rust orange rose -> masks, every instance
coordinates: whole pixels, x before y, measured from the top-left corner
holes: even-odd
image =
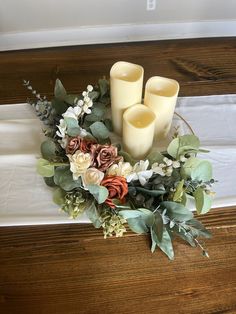
[[[66,153],[69,154],[74,154],[80,147],[81,139],[78,135],[77,137],[71,138],[69,139],[66,149]]]
[[[108,205],[112,208],[115,208],[115,206],[112,200],[115,199],[117,199],[124,203],[125,199],[126,194],[127,196],[128,190],[128,186],[127,182],[125,178],[120,176],[107,176],[102,180],[101,185],[107,188],[109,193],[108,197],[105,202]]]
[[[110,166],[116,162],[118,162],[121,158],[122,157],[118,156],[117,148],[115,146],[109,145],[103,145],[97,144],[91,146],[91,151],[90,149],[91,156],[93,160],[93,167],[94,167],[101,171],[106,171]]]

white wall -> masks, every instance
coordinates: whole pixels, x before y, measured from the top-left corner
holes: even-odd
[[[84,29],[92,29],[99,30],[104,33],[104,29],[113,29],[113,41],[121,41],[121,39],[117,34],[117,30],[121,27],[128,27],[127,31],[132,33],[131,40],[133,35],[137,35],[135,29],[139,32],[142,24],[146,29],[143,33],[141,40],[150,39],[149,32],[155,29],[147,28],[146,24],[155,25],[157,33],[157,40],[160,32],[160,38],[182,37],[183,31],[177,34],[175,24],[181,25],[186,37],[187,31],[186,26],[191,25],[189,33],[189,37],[195,37],[192,30],[192,25],[203,25],[198,32],[201,38],[204,34],[204,26],[207,35],[217,36],[236,34],[236,27],[235,24],[228,24],[236,19],[236,0],[157,0],[156,11],[146,11],[146,0],[54,0],[0,0],[0,48],[4,46],[16,44],[16,38],[23,40],[32,33],[43,43],[43,37],[45,37],[45,45],[51,45],[46,43],[46,38],[50,32],[60,39],[59,32],[66,38],[59,43],[56,38],[53,45],[61,45],[63,41],[71,44],[71,37],[70,33],[76,32],[78,39],[78,43],[86,43]],[[209,32],[209,23],[216,26],[216,32]],[[104,34],[102,39],[97,42],[110,42],[111,40]],[[163,28],[167,29],[169,24],[169,34],[160,30]],[[229,25],[235,28],[230,30],[229,34]],[[84,35],[81,37],[79,33],[81,30]],[[96,42],[95,37],[93,40],[87,42]],[[88,33],[89,38],[92,32]],[[98,37],[100,35],[95,32]]]

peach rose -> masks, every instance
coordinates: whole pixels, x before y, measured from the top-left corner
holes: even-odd
[[[105,202],[108,205],[112,208],[115,208],[115,205],[112,200],[115,199],[117,199],[123,202],[125,201],[125,197],[128,193],[128,186],[127,182],[125,178],[120,176],[107,176],[102,180],[101,185],[107,188],[109,193],[108,197]]]
[[[96,142],[91,140],[83,139],[81,139],[80,146],[80,151],[81,151],[85,153],[91,152],[91,146],[95,144]]]

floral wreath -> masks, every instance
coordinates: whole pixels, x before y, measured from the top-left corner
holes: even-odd
[[[71,218],[75,219],[85,212],[95,228],[103,228],[104,238],[114,235],[120,237],[126,232],[127,224],[132,231],[139,234],[151,234],[151,249],[153,253],[158,246],[170,259],[174,258],[172,240],[174,236],[178,236],[189,243],[193,247],[200,247],[204,256],[209,256],[198,237],[210,238],[211,234],[194,216],[187,204],[191,199],[195,201],[195,206],[198,214],[205,214],[211,209],[211,185],[215,182],[212,178],[212,168],[210,162],[196,157],[198,152],[208,152],[201,149],[199,140],[195,135],[191,134],[180,136],[177,133],[164,152],[152,151],[145,160],[133,160],[131,156],[122,150],[120,143],[112,144],[109,136],[112,131],[112,125],[109,115],[110,99],[109,82],[105,79],[100,79],[95,87],[88,85],[86,90],[80,95],[72,95],[67,93],[60,80],[56,79],[54,97],[51,101],[37,93],[27,80],[23,84],[30,90],[35,97],[35,101],[30,101],[37,115],[46,127],[44,133],[47,138],[41,145],[42,158],[38,159],[37,170],[47,185],[54,188],[53,201],[60,206],[61,210],[67,213]]]

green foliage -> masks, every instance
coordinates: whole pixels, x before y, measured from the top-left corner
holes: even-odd
[[[78,124],[78,121],[75,119],[68,117],[64,118],[65,121],[67,126],[67,134],[72,137],[78,136],[80,134],[80,130],[81,130]]]
[[[65,113],[68,108],[68,106],[64,101],[57,98],[53,98],[51,102],[52,107],[55,111],[58,116],[60,116],[64,113]]]
[[[206,194],[206,192],[200,187],[198,187],[194,193],[193,194],[193,195],[195,199],[196,207],[198,215],[199,214],[204,214],[208,212],[211,208],[212,204],[212,200],[210,196]]]
[[[154,163],[158,163],[158,164],[163,162],[163,160],[164,156],[159,151],[155,150],[156,151],[153,151],[145,158],[148,159],[150,164],[152,165]]]
[[[176,190],[173,197],[173,201],[176,202],[181,202],[183,197],[184,191],[184,180],[181,180],[178,184],[176,188]]]
[[[131,155],[126,152],[120,150],[119,153],[119,155],[123,157],[125,162],[129,162],[132,166],[133,165],[136,163],[136,159],[135,161],[131,156]]]
[[[57,146],[54,141],[50,140],[52,139],[48,139],[42,143],[41,146],[41,153],[44,159],[50,160],[54,158],[55,158],[57,150]]]
[[[97,201],[99,205],[100,204],[101,204],[105,202],[105,201],[108,197],[109,193],[106,187],[97,185],[88,185],[87,187],[89,191]]]
[[[55,97],[61,101],[64,101],[66,96],[67,96],[67,93],[62,83],[59,79],[56,79],[54,90],[54,93]]]
[[[175,219],[181,222],[184,221],[186,221],[193,218],[193,213],[183,206],[182,204],[174,202],[169,201],[165,201],[160,204],[162,208],[167,210],[167,214],[170,219]]]
[[[54,165],[49,162],[48,160],[41,158],[39,159],[38,159],[36,167],[38,174],[44,177],[52,177],[54,174]]]
[[[199,139],[194,135],[183,135],[172,140],[167,149],[168,154],[174,158],[177,159],[182,155],[187,154],[185,153],[190,153],[194,152],[197,153],[199,149],[200,143]]]
[[[210,162],[206,160],[202,160],[198,158],[194,157],[190,157],[185,163],[182,168],[182,176],[185,178],[190,178],[193,180],[206,182],[211,180],[212,178],[212,167]]]
[[[53,193],[53,199],[54,203],[60,206],[64,204],[65,200],[65,198],[66,192],[60,188],[56,188]]]
[[[73,177],[69,166],[58,166],[60,167],[56,167],[55,171],[54,180],[55,184],[60,187],[64,190],[66,191],[70,191],[74,189],[75,188],[81,187],[81,181],[80,177],[78,180],[73,180]]]
[[[173,260],[174,258],[174,252],[172,244],[171,238],[168,232],[165,228],[163,229],[162,240],[160,241],[156,235],[156,234],[153,229],[154,228],[151,228],[151,232],[152,246],[151,251],[154,252],[157,246],[167,255],[170,260]]]
[[[88,217],[93,224],[95,228],[100,228],[102,224],[101,217],[100,219],[101,214],[99,209],[95,206],[94,202],[92,202],[86,209],[86,213]]]
[[[108,138],[109,136],[109,131],[106,126],[102,122],[98,121],[96,122],[94,122],[90,127],[91,132],[93,136],[99,140],[104,140]]]

